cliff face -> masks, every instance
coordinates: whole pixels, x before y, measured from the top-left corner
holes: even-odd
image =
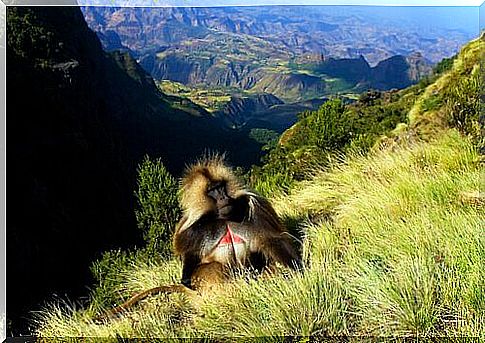
[[[424,76],[430,74],[432,70],[431,63],[424,58],[420,53],[414,53],[407,57],[399,55],[392,57],[378,63],[376,67],[372,68],[371,85],[373,88],[385,90],[395,88],[399,89],[407,87],[419,81]]]
[[[408,70],[408,77],[413,83],[418,81],[425,76],[430,74],[432,71],[432,63],[428,60],[419,52],[416,52],[406,57],[406,61],[409,67]]]
[[[170,55],[162,59],[157,58],[156,55],[144,55],[140,60],[140,63],[146,71],[147,70],[156,80],[170,80],[182,83],[187,85],[192,84],[196,84],[204,82],[206,76],[209,69],[213,66],[213,62],[209,60],[205,61],[199,60],[196,61],[184,56]]]
[[[9,220],[7,224],[8,246],[7,250],[9,302],[8,319],[12,321],[14,333],[26,333],[26,324],[20,317],[27,317],[27,311],[37,309],[41,302],[54,294],[70,294],[78,296],[88,291],[82,285],[90,284],[89,265],[103,250],[140,244],[133,211],[136,168],[144,154],[162,157],[169,170],[178,173],[186,162],[200,155],[206,149],[227,150],[235,165],[246,165],[257,162],[259,147],[238,133],[225,133],[218,120],[203,114],[197,117],[172,107],[173,101],[159,92],[152,80],[128,54],[121,53],[105,54],[97,37],[87,26],[79,9],[75,7],[9,7],[7,12],[8,116],[8,205]],[[218,140],[211,139],[216,131]]]
[[[303,74],[285,73],[279,73],[260,71],[254,73],[253,78],[258,81],[251,90],[271,93],[288,102],[305,100],[315,98],[320,98],[324,92],[326,86],[325,82],[322,78],[315,76]]]
[[[140,63],[155,79],[176,81],[186,85],[194,86],[201,85],[213,87],[232,87],[255,92],[270,93],[286,101],[292,102],[321,96],[325,91],[325,82],[319,77],[304,74],[276,72],[266,68],[256,67],[248,63],[242,63],[222,61],[216,58],[210,58],[206,59],[174,54],[169,54],[160,58],[153,55],[146,55],[140,59]]]
[[[409,66],[404,56],[394,56],[390,58],[380,62],[378,64],[372,71],[372,79],[371,83],[373,88],[381,89],[402,88],[406,87],[412,84],[412,82],[409,77],[408,72]]]
[[[286,101],[291,102],[320,97],[327,92],[324,78],[303,73],[283,72],[276,72],[268,68],[255,66],[245,62],[233,62],[223,61],[215,56],[208,58],[200,58],[184,53],[175,53],[171,52],[159,57],[153,54],[144,55],[139,62],[155,79],[176,81],[191,86],[203,85],[214,87],[233,87],[257,92],[270,93]],[[328,58],[330,59],[314,63],[314,72],[318,75],[323,75],[344,80],[350,85],[358,86],[359,89],[373,88],[381,90],[388,90],[394,88],[405,88],[431,72],[431,64],[418,52],[407,57],[399,55],[391,57],[380,62],[374,67],[370,66],[363,56],[353,59],[348,58],[342,59]]]

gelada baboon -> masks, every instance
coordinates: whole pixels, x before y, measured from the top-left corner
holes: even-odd
[[[270,204],[266,199],[242,187],[232,171],[224,162],[224,158],[217,155],[202,160],[187,169],[182,180],[181,191],[181,203],[184,213],[176,229],[174,236],[174,249],[176,254],[183,258],[182,284],[196,290],[205,284],[226,279],[234,270],[245,269],[252,269],[260,272],[268,268],[272,268],[276,263],[295,269],[301,269],[301,261],[291,243],[289,235]]]
[[[179,292],[193,294],[215,284],[219,284],[227,280],[239,271],[250,271],[261,272],[271,269],[278,263],[296,270],[302,269],[302,262],[292,245],[291,236],[283,226],[270,203],[264,198],[242,187],[232,171],[225,163],[222,156],[216,155],[202,159],[187,169],[181,182],[180,200],[183,210],[183,216],[177,226],[173,238],[174,253],[182,258],[183,266],[181,284],[157,287],[137,294],[128,301],[112,310],[98,319],[113,316],[127,309],[151,294]]]

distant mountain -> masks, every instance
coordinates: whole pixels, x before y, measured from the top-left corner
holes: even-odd
[[[364,57],[362,55],[358,58],[348,58],[340,59],[330,58],[316,63],[312,70],[319,74],[323,74],[344,79],[353,84],[360,82],[365,82],[372,77],[372,69]]]
[[[371,67],[362,55],[356,59],[330,59],[317,63],[313,67],[313,72],[343,79],[352,84],[357,88],[364,90],[368,88],[372,88],[382,90],[387,90],[395,88],[399,89],[407,87],[418,81],[424,76],[430,74],[432,70],[432,64],[419,53],[415,53],[407,57],[399,55],[393,56],[378,63],[375,67]]]
[[[432,70],[431,63],[424,58],[421,54],[416,53],[406,57],[398,55],[383,61],[379,62],[377,66],[372,69],[371,88],[386,90],[394,88],[404,88],[420,80],[424,76],[430,74]]]
[[[325,12],[321,7],[310,8],[322,16],[316,16],[306,7],[291,8],[274,6],[251,8],[105,8],[91,7],[83,9],[87,22],[98,33],[106,50],[117,49],[130,52],[156,80],[169,80],[193,87],[206,87],[236,89],[253,93],[271,93],[287,103],[292,103],[321,98],[336,93],[353,93],[361,91],[368,87],[384,90],[405,87],[414,82],[431,70],[431,62],[423,57],[416,59],[415,49],[424,48],[434,56],[434,49],[440,44],[443,54],[451,47],[442,40],[420,40],[403,30],[378,30],[376,22],[365,26],[366,19],[359,16],[344,16],[337,20],[334,14]],[[458,40],[457,36],[451,35],[450,42]]]
[[[310,53],[324,54],[328,57],[341,58],[357,58],[362,54],[372,66],[385,59],[395,55],[409,55],[418,50],[434,63],[455,54],[462,45],[478,33],[463,23],[464,29],[458,30],[455,24],[448,19],[455,12],[464,9],[428,8],[401,8],[342,6],[259,6],[253,7],[177,8],[126,8],[92,7],[83,8],[86,19],[91,28],[104,37],[103,41],[104,47],[120,43],[140,55],[162,47],[178,45],[185,41],[196,39],[202,40],[213,32],[246,35],[259,38],[293,54],[302,55]]]
[[[188,161],[195,159],[206,149],[228,151],[233,164],[245,166],[258,162],[261,145],[249,139],[246,132],[227,131],[221,121],[190,101],[162,94],[151,78],[127,52],[104,53],[96,36],[88,27],[78,7],[7,7],[7,62],[9,71],[7,77],[9,114],[7,119],[8,135],[8,199],[7,246],[9,303],[7,315],[14,333],[26,333],[26,323],[21,318],[27,317],[27,311],[38,309],[43,300],[55,293],[79,295],[88,291],[79,285],[89,284],[89,264],[104,250],[137,244],[142,241],[134,219],[136,169],[145,154],[161,156],[168,169],[177,175]]]
[[[241,90],[250,90],[254,92],[271,93],[284,100],[290,102],[319,97],[325,92],[325,81],[319,77],[305,74],[292,72],[285,67],[272,64],[265,64],[265,60],[252,59],[249,54],[241,58],[229,59],[222,50],[207,56],[201,56],[196,52],[188,52],[177,49],[170,49],[162,53],[145,55],[140,58],[140,63],[156,80],[169,80],[192,86],[202,85],[216,87],[237,88]],[[204,55],[208,49],[204,49]]]
[[[232,88],[259,93],[270,93],[287,102],[297,102],[321,97],[325,95],[344,90],[358,92],[371,88],[382,90],[388,90],[394,88],[403,88],[415,83],[432,71],[432,64],[420,54],[416,53],[406,57],[398,55],[379,62],[375,67],[371,67],[363,56],[353,59],[349,58],[339,59],[331,58],[297,64],[293,62],[292,69],[288,67],[290,63],[285,65],[261,66],[261,62],[257,64],[249,60],[235,62],[224,60],[215,55],[207,58],[175,51],[170,53],[164,52],[157,55],[147,55],[140,59],[140,64],[158,80],[170,80],[194,87],[200,86],[222,88]],[[333,90],[327,80],[336,78],[341,79],[347,85],[342,89]]]

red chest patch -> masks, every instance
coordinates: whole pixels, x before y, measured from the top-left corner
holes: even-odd
[[[222,245],[244,243],[244,239],[240,236],[234,233],[233,233],[228,224],[226,224],[226,233],[221,239],[218,244],[218,245]]]

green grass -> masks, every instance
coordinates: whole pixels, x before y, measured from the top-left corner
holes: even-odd
[[[304,274],[296,275],[283,271],[274,276],[247,281],[239,280],[192,300],[179,295],[160,295],[146,299],[121,318],[100,325],[92,322],[93,310],[54,306],[46,309],[38,318],[38,334],[45,337],[72,336],[147,337],[242,337],[294,335],[325,335],[422,336],[469,336],[485,338],[485,286],[481,276],[485,266],[485,239],[483,235],[483,195],[478,194],[480,169],[477,152],[471,143],[452,130],[436,141],[399,146],[367,156],[354,156],[315,177],[311,182],[299,182],[288,197],[273,200],[278,212],[287,220],[304,218],[305,243],[304,250],[306,269]],[[126,295],[161,284],[172,284],[180,275],[180,265],[176,260],[160,265],[141,264],[124,273],[125,281],[120,286],[120,294]]]
[[[479,116],[481,103],[480,97],[483,92],[480,71],[480,62],[483,57],[485,34],[465,45],[457,56],[452,60],[447,61],[446,64],[453,64],[443,69],[442,74],[419,95],[409,113],[410,128],[422,138],[433,137],[439,132],[451,126],[457,128],[463,133],[474,137],[475,143],[483,148],[485,144],[481,130],[483,125],[479,123]]]

